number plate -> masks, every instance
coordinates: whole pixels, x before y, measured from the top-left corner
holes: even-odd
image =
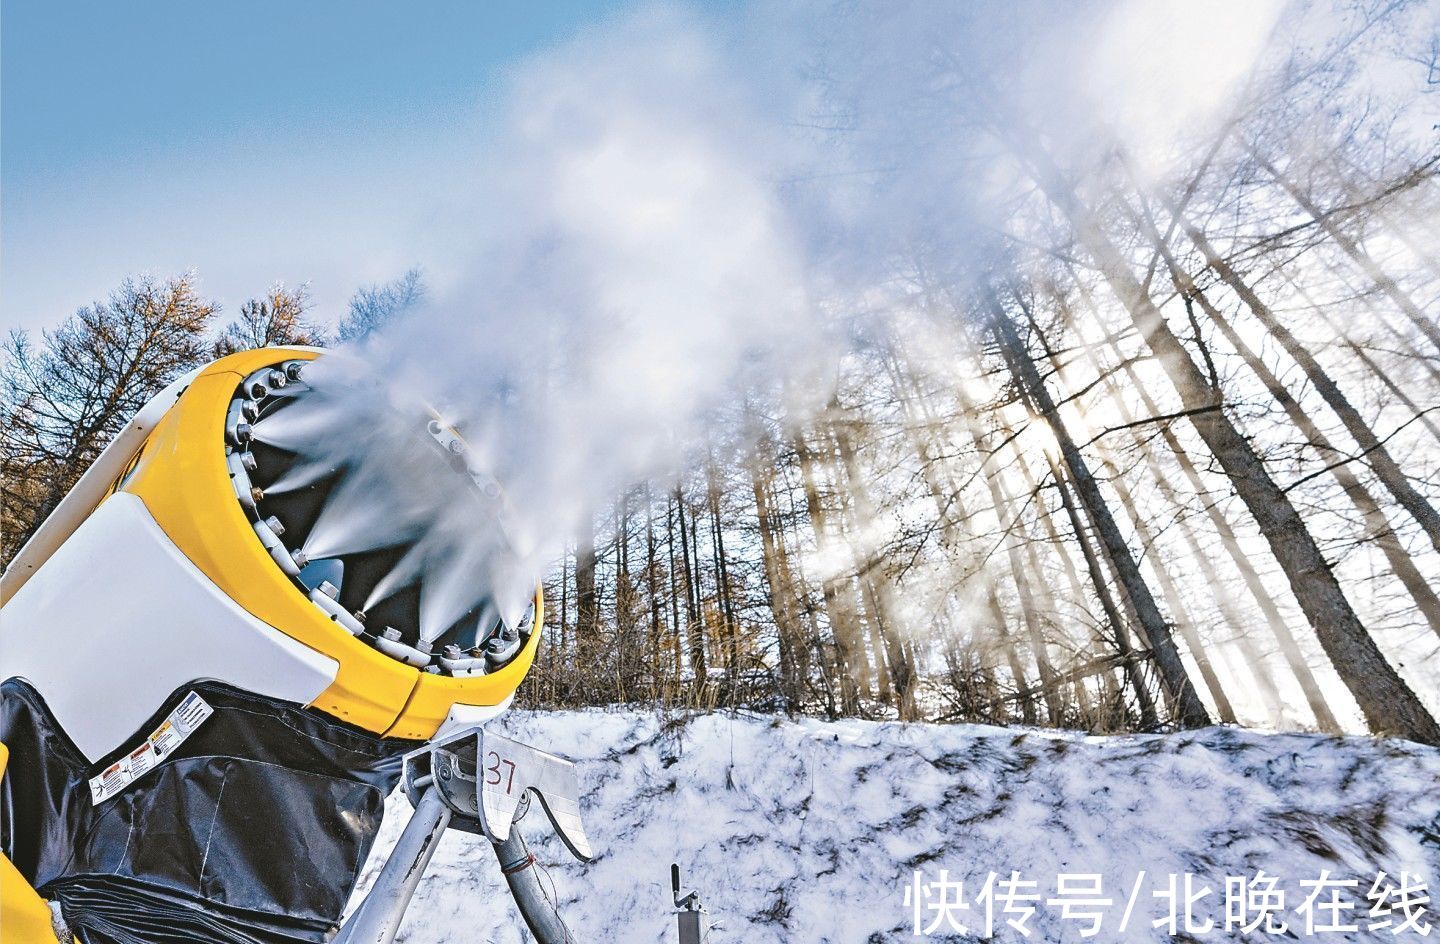
[[[478,741],[480,766],[478,781],[480,796],[481,823],[487,836],[494,841],[506,841],[521,798],[527,790],[534,790],[560,837],[578,858],[588,861],[593,855],[580,818],[578,778],[571,762],[502,736],[482,732]]]
[[[567,848],[583,862],[594,857],[581,820],[578,779],[572,762],[478,727],[466,730],[406,756],[405,789],[412,803],[416,803],[425,783],[432,782],[453,814],[452,827],[483,834],[493,842],[506,842],[522,800],[533,793]]]

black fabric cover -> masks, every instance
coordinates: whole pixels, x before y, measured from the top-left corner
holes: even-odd
[[[29,683],[13,678],[0,685],[0,738],[12,752],[0,789],[0,847],[43,897],[59,901],[67,922],[90,944],[145,944],[212,941],[242,944],[324,940],[334,931],[382,820],[384,800],[401,776],[401,755],[418,742],[380,738],[320,713],[213,682],[196,682],[175,691],[141,730],[96,764],[88,764]],[[158,766],[98,806],[92,804],[88,781],[154,729],[191,689],[199,693],[215,712]]]

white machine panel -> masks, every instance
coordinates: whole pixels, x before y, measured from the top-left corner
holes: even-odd
[[[499,716],[509,709],[514,697],[513,693],[497,706],[475,706],[456,703],[451,707],[446,719],[433,737],[434,740],[441,740],[450,735],[469,728],[481,726]]]
[[[38,690],[59,722],[86,757],[94,761],[131,738],[172,691],[194,680],[216,679],[245,690],[301,704],[310,703],[333,682],[339,664],[265,624],[238,606],[177,549],[136,496],[119,492],[104,501],[0,610],[0,678],[23,677]]]

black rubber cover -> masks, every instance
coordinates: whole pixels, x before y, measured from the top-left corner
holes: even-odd
[[[97,764],[89,764],[54,719],[34,687],[15,677],[0,684],[0,738],[12,752],[0,789],[0,847],[43,897],[60,902],[66,921],[90,944],[142,944],[217,941],[238,944],[326,940],[335,930],[382,820],[384,801],[399,780],[402,755],[418,742],[378,737],[320,713],[213,682],[197,682],[174,691],[142,729]],[[137,744],[193,689],[215,712],[159,765],[96,807],[87,780]]]

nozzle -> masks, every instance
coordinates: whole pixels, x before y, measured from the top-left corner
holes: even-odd
[[[374,646],[384,654],[418,668],[424,668],[430,664],[431,656],[428,651],[424,651],[401,642],[402,635],[400,631],[392,627],[386,627],[374,641]]]
[[[338,589],[327,581],[323,581],[308,594],[309,599],[333,620],[353,635],[362,637],[365,627],[347,610],[337,601]]]
[[[298,577],[301,569],[292,555],[285,547],[278,537],[284,532],[284,527],[274,515],[254,523],[253,528],[272,559],[288,576]]]
[[[464,441],[457,437],[448,438],[448,442],[441,436],[442,443],[448,454],[450,466],[457,472],[464,474],[469,473],[469,463],[467,459],[467,447]]]
[[[246,399],[241,402],[241,414],[248,420],[252,422],[258,419],[260,410],[258,402],[251,399]]]
[[[528,636],[533,629],[535,614],[535,605],[532,601],[525,612],[517,623],[515,628],[519,635],[524,636]]]
[[[247,472],[252,472],[256,471],[258,467],[258,463],[253,453],[248,451],[238,453],[240,462],[243,468]]]
[[[237,499],[251,512],[258,514],[257,503],[264,494],[251,482],[245,462],[243,457],[250,456],[253,466],[253,456],[249,453],[232,453],[227,458],[227,466]]]
[[[246,420],[244,404],[251,401],[235,400],[226,414],[226,438],[230,445],[238,449],[242,448],[250,441],[252,432],[251,426]]]
[[[295,382],[301,380],[302,373],[305,365],[305,361],[289,361],[282,365],[282,368],[289,381]]]
[[[269,374],[273,372],[268,368],[262,368],[249,375],[242,381],[241,388],[245,397],[257,401],[262,400],[270,394],[270,387],[267,381]]]
[[[509,663],[520,651],[522,643],[516,630],[507,628],[490,639],[485,648],[485,661],[492,670]]]
[[[258,513],[258,501],[264,496],[260,489],[252,485],[248,481],[242,481],[237,477],[231,477],[237,499],[250,513]]]
[[[450,644],[443,647],[441,654],[438,659],[438,665],[444,672],[457,677],[465,677],[484,674],[487,670],[486,661],[483,657],[467,655],[458,645]]]
[[[253,527],[262,544],[268,550],[282,546],[275,532],[270,527],[267,520],[262,520],[255,523]]]
[[[483,647],[480,652],[491,670],[497,669],[511,662],[520,652],[533,630],[535,609],[533,602],[512,626],[501,618],[488,633],[482,635]]]

